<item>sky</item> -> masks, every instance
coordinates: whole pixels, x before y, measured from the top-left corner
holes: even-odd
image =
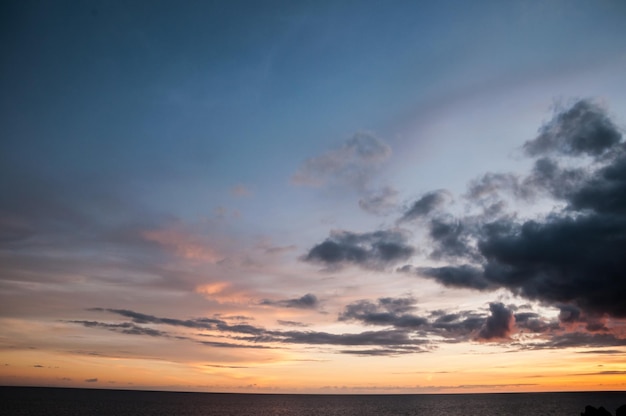
[[[0,12],[0,385],[18,385],[256,393],[427,393],[626,390],[626,24],[626,3],[620,0],[522,1],[166,1],[26,1],[2,1]]]

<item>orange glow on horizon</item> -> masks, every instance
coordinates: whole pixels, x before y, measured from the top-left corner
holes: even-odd
[[[536,368],[521,361],[505,366],[496,365],[499,359],[506,360],[506,354],[464,357],[450,356],[451,360],[430,357],[420,354],[409,359],[405,357],[389,358],[386,364],[364,365],[363,357],[337,358],[333,355],[322,353],[315,359],[301,360],[296,353],[272,361],[262,360],[238,363],[201,361],[193,363],[176,362],[161,360],[96,356],[86,354],[47,352],[33,350],[5,351],[3,357],[4,364],[0,369],[0,385],[62,386],[69,387],[190,391],[312,393],[464,393],[625,390],[626,386],[626,367],[622,364],[599,364],[593,360],[572,361],[572,365],[550,364],[550,353],[533,359]]]

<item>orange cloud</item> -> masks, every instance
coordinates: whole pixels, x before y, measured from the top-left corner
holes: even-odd
[[[222,281],[221,281],[198,285],[195,287],[194,291],[204,296],[205,298],[210,299],[219,303],[246,304],[250,303],[250,297],[246,292],[235,289],[231,283]]]
[[[144,231],[143,236],[146,240],[158,243],[171,250],[180,257],[191,260],[203,261],[215,264],[225,258],[213,247],[192,234],[182,230],[173,228],[171,229]]]

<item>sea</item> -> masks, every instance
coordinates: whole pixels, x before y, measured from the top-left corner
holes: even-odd
[[[259,394],[197,393],[117,390],[22,387],[0,387],[0,415],[13,416],[37,415],[74,416],[106,415],[125,416],[278,416],[294,415],[315,416],[390,416],[394,415],[451,416],[579,416],[588,404],[597,407],[602,406],[614,415],[617,408],[626,403],[626,392],[524,393],[470,394],[346,395]]]

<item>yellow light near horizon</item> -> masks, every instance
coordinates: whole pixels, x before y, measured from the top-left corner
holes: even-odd
[[[186,354],[181,348],[179,362],[175,354],[166,359],[92,355],[85,351],[59,351],[26,349],[4,350],[0,370],[0,385],[40,385],[73,387],[237,392],[328,393],[463,393],[604,390],[624,390],[626,386],[625,365],[611,355],[581,354],[574,350],[557,352],[552,350],[508,352],[494,345],[477,344],[465,345],[456,344],[442,347],[434,353],[411,354],[392,357],[370,357],[349,355],[338,352],[347,347],[296,347],[290,350],[286,345],[276,344],[271,356],[264,350],[247,350],[243,351],[210,347],[202,350],[207,360],[197,359],[184,362]],[[178,344],[174,342],[170,347],[175,348]]]

